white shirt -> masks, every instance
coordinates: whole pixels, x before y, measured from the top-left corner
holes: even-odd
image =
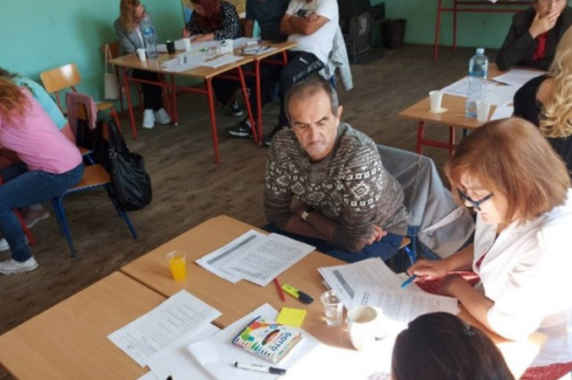
[[[493,301],[495,305],[488,311],[487,320],[492,329],[500,335],[513,340],[525,339],[535,330],[547,335],[548,339],[531,366],[541,366],[572,361],[572,189],[569,189],[565,205],[556,208],[534,220],[521,225],[512,224],[495,239],[497,225],[485,224],[477,217],[474,251],[473,270],[480,275],[485,296]],[[486,254],[479,269],[475,264]]]
[[[293,34],[288,37],[288,41],[297,42],[298,46],[292,49],[294,51],[302,51],[314,54],[321,61],[326,64],[333,45],[333,40],[339,24],[339,17],[337,0],[313,0],[308,4],[303,0],[292,0],[289,5],[286,14],[296,17],[304,18],[307,15],[314,13],[319,16],[326,17],[329,21],[311,35]]]

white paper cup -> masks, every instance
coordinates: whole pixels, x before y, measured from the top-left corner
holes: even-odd
[[[442,91],[431,91],[430,93],[429,91],[430,103],[430,108],[431,112],[438,112],[442,109],[441,108],[443,93]]]
[[[488,121],[489,117],[490,110],[491,104],[485,101],[478,101],[476,106],[477,110],[477,121],[480,122],[484,122]]]
[[[138,48],[140,49],[137,49],[137,54],[141,62],[146,60],[146,50],[142,48]]]
[[[224,39],[224,44],[232,53],[233,47],[233,40],[231,39],[227,39],[225,41]]]
[[[184,41],[184,45],[185,51],[191,51],[191,38],[184,38],[183,41]]]

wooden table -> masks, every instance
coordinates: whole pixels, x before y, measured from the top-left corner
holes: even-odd
[[[164,301],[165,297],[157,293],[119,272],[116,272],[5,334],[0,337],[0,363],[15,377],[20,380],[61,380],[65,379],[98,380],[108,379],[127,380],[135,380],[149,370],[138,365],[111,342],[106,336],[146,313]]]
[[[442,108],[448,110],[440,114],[430,112],[430,101],[429,96],[400,112],[398,115],[405,118],[418,121],[418,131],[416,145],[416,149],[417,153],[422,154],[422,150],[424,145],[447,149],[452,153],[455,148],[455,128],[460,128],[470,130],[478,128],[485,123],[478,122],[476,118],[469,118],[465,116],[465,108],[466,98],[447,94],[443,94]],[[424,138],[425,126],[426,123],[432,123],[449,126],[449,142],[444,142]],[[489,65],[488,80],[503,73],[494,63]],[[491,115],[496,110],[496,105],[491,105]]]
[[[345,264],[343,262],[315,251],[280,276],[281,283],[287,283],[311,295],[315,299],[311,305],[304,305],[288,295],[285,303],[280,300],[276,288],[272,283],[263,288],[243,280],[235,285],[199,267],[194,261],[212,251],[228,243],[254,227],[226,216],[219,216],[201,224],[151,252],[121,269],[121,271],[153,289],[165,296],[171,296],[183,288],[222,312],[222,316],[214,322],[221,327],[225,327],[264,303],[268,303],[278,310],[284,306],[299,308],[304,308],[308,311],[303,328],[327,345],[352,349],[345,326],[334,328],[326,326],[323,310],[319,297],[326,289],[316,268]],[[511,342],[486,329],[483,325],[473,318],[461,307],[460,317],[486,332],[497,344],[503,353],[511,369],[518,379],[535,357],[546,338],[543,334],[535,333],[525,342]],[[164,254],[176,249],[184,250],[188,255],[188,279],[184,284],[172,281]]]

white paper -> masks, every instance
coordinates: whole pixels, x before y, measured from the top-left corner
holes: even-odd
[[[486,83],[486,88],[485,101],[497,106],[501,106],[509,104],[513,102],[514,95],[518,89],[513,86],[501,85],[495,82],[487,80]],[[468,76],[442,89],[442,91],[450,95],[463,97],[466,98],[467,96],[469,81]]]
[[[367,287],[361,287],[357,290],[351,306],[365,305],[380,308],[386,318],[393,322],[405,325],[421,315],[436,312],[446,312],[455,315],[459,312],[456,298],[435,295],[423,292],[412,292],[401,289],[397,290],[385,290],[369,286]]]
[[[530,80],[541,75],[547,73],[543,71],[530,70],[520,69],[511,69],[511,70],[499,76],[492,78],[494,81],[519,88],[521,87]]]
[[[331,289],[337,292],[342,299],[346,308],[349,308],[354,297],[359,287],[373,286],[388,290],[399,289],[402,282],[398,276],[379,258],[371,258],[356,263],[317,269],[325,280],[326,280]]]
[[[138,378],[137,380],[159,380],[159,378],[154,375],[153,372],[149,372],[144,375]]]
[[[251,230],[223,247],[197,260],[197,263],[206,269],[233,283],[245,279],[261,286],[266,286],[276,277],[313,251],[314,247],[277,234],[267,235]]]
[[[256,38],[240,37],[242,38],[234,39],[233,42],[233,46],[236,50],[236,48],[241,48],[246,46],[249,45],[259,44],[260,40]]]
[[[215,68],[228,64],[238,61],[242,59],[242,57],[231,55],[233,54],[226,54],[214,59],[206,62],[201,65],[207,67]]]
[[[176,58],[163,62],[162,66],[168,71],[177,72],[181,72],[193,69],[202,66],[210,56],[206,54],[190,54],[186,53],[184,54],[180,54]]]
[[[157,44],[157,51],[160,53],[167,53],[168,51],[166,45],[167,44]]]
[[[254,46],[256,47],[244,48],[242,52],[245,55],[254,55],[256,56],[266,54],[273,51],[276,51],[277,49],[273,47],[262,47]]]
[[[190,354],[186,347],[190,344],[211,338],[215,334],[219,332],[219,328],[210,323],[206,328],[198,332],[187,340],[181,342],[161,356],[147,365],[158,379],[166,379],[170,376],[175,380],[212,380],[212,378],[196,360]]]
[[[277,364],[272,364],[239,347],[233,346],[232,341],[251,321],[260,316],[268,320],[274,320],[278,313],[269,304],[265,304],[244,317],[233,323],[223,330],[207,340],[189,345],[188,349],[191,354],[211,375],[215,380],[273,380],[279,376],[238,369],[232,365],[238,361],[282,368],[289,370],[295,363],[319,345],[319,341],[305,332],[301,341]]]
[[[220,316],[220,312],[186,291],[182,290],[169,298],[156,308],[108,336],[111,341],[141,366],[146,365],[161,355],[168,349],[185,340],[208,325],[211,321]]]
[[[514,107],[512,106],[498,106],[495,110],[491,117],[490,121],[502,119],[511,117],[513,115],[514,111]]]

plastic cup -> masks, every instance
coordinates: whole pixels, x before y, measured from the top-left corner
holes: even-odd
[[[185,51],[191,51],[191,38],[185,38],[183,39],[184,43]]]
[[[175,281],[185,281],[187,272],[186,269],[186,253],[179,251],[171,251],[166,256],[172,276]]]
[[[442,91],[431,91],[430,93],[429,91],[430,103],[430,108],[431,112],[438,113],[441,109],[441,108],[443,93]]]
[[[166,47],[169,55],[175,54],[175,42],[171,40],[167,40],[169,41],[166,41]]]
[[[146,59],[146,50],[142,48],[138,48],[137,50],[137,54],[139,58],[140,61],[145,61]]]
[[[320,298],[323,304],[326,318],[326,322],[328,326],[338,326],[342,324],[343,318],[343,305],[342,301],[333,290],[329,290],[322,294]]]
[[[485,123],[484,122],[488,121],[490,110],[491,104],[485,101],[478,101],[476,106],[477,110],[477,121]]]

